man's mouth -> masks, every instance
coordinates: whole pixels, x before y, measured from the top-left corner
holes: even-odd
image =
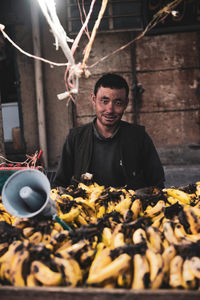
[[[103,116],[106,120],[111,121],[112,121],[116,118],[115,117],[114,115],[105,115]]]

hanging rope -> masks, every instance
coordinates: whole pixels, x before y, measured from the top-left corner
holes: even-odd
[[[68,98],[74,101],[74,95],[78,94],[79,86],[79,78],[84,75],[87,79],[90,75],[90,69],[117,53],[123,50],[137,40],[141,39],[143,36],[160,22],[164,21],[168,15],[172,13],[177,5],[181,3],[184,0],[174,0],[161,9],[157,12],[141,34],[131,41],[98,60],[93,64],[89,66],[87,64],[94,41],[100,24],[106,9],[109,0],[102,0],[101,7],[96,21],[92,30],[91,37],[89,34],[87,27],[94,8],[95,0],[91,1],[90,7],[87,16],[84,7],[84,0],[82,0],[82,6],[85,18],[85,21],[82,20],[82,15],[80,15],[82,26],[74,41],[68,37],[59,20],[56,11],[56,6],[54,0],[37,0],[55,38],[56,49],[61,48],[67,60],[67,63],[56,63],[37,56],[32,55],[23,50],[11,40],[9,36],[4,32],[5,26],[0,23],[0,30],[5,38],[22,53],[32,58],[40,60],[53,66],[66,66],[64,77],[66,91],[57,95],[58,99],[61,100]],[[74,54],[79,44],[81,37],[85,31],[89,40],[84,51],[84,56],[82,62],[76,63],[74,58]],[[72,43],[71,49],[68,44],[68,43]],[[80,11],[80,4],[79,9]]]

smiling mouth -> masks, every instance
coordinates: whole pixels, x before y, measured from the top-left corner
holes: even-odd
[[[104,115],[104,117],[106,120],[113,121],[115,118],[115,116],[111,115]]]

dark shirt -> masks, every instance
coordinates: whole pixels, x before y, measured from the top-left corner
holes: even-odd
[[[97,131],[95,127],[93,127],[94,131],[93,142],[93,151],[92,156],[91,163],[89,167],[89,171],[93,176],[94,181],[101,185],[117,187],[121,187],[125,184],[125,180],[123,170],[121,164],[120,154],[119,141],[119,127],[111,137],[107,138],[100,135]]]

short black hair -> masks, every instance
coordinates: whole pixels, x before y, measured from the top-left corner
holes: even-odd
[[[125,88],[126,92],[126,97],[128,97],[129,92],[129,88],[126,80],[121,76],[117,74],[112,73],[108,73],[104,75],[96,82],[94,89],[94,95],[96,96],[97,93],[99,88],[102,86],[102,87],[106,87],[114,89],[120,89]]]

